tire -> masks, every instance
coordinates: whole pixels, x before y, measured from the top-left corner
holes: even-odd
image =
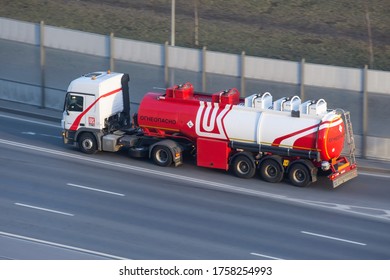
[[[253,162],[247,156],[241,155],[239,155],[234,158],[232,166],[233,171],[236,176],[240,178],[246,178],[244,179],[252,178],[254,175],[256,170],[255,169]]]
[[[169,148],[165,146],[157,145],[157,146],[153,148],[151,155],[152,158],[155,164],[163,167],[170,166],[173,162],[172,154]]]
[[[295,186],[300,187],[304,187],[308,186],[311,182],[311,178],[310,175],[309,170],[304,164],[298,163],[294,163],[289,170],[288,176],[291,183]]]
[[[97,145],[95,136],[91,133],[83,133],[79,138],[78,142],[80,151],[87,154],[93,154],[97,152]]]
[[[271,159],[266,159],[261,163],[260,168],[260,174],[263,179],[268,182],[272,183],[276,183],[280,182],[283,178],[284,174],[284,170],[276,159],[273,159],[269,158]]]

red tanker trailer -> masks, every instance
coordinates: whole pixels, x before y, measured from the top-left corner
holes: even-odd
[[[71,83],[65,107],[63,122],[65,143],[78,143],[81,150],[88,153],[98,150],[115,151],[127,146],[132,157],[150,156],[159,166],[180,165],[183,160],[183,152],[188,151],[195,155],[198,166],[231,170],[239,177],[250,178],[257,172],[268,182],[279,182],[286,176],[295,186],[305,186],[317,180],[318,171],[326,172],[334,187],[358,175],[355,160],[352,127],[348,112],[328,109],[324,99],[302,102],[298,96],[289,97],[273,100],[271,93],[254,94],[243,99],[237,89],[231,89],[208,95],[195,92],[191,84],[187,83],[169,88],[163,93],[147,93],[141,101],[138,112],[134,117],[134,126],[130,127],[128,103],[128,76],[124,74],[96,72],[77,79]],[[72,99],[80,98],[80,90],[74,91],[78,86],[87,91],[85,97],[95,95],[76,116],[70,117]],[[79,126],[76,119],[100,120],[99,124]],[[348,155],[342,155],[343,149]]]

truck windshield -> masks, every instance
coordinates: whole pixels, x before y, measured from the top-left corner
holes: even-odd
[[[84,99],[82,96],[73,94],[71,93],[67,93],[65,104],[65,110],[68,111],[72,111],[81,112],[83,111]]]

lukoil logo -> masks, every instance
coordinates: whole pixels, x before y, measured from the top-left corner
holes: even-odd
[[[232,107],[232,105],[228,105],[221,109],[218,103],[215,103],[200,101],[200,106],[197,112],[196,120],[195,124],[196,132],[198,136],[209,137],[220,139],[228,139],[224,131],[223,122],[222,122],[224,118]]]

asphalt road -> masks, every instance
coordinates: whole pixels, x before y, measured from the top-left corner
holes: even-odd
[[[307,188],[296,188],[285,182],[278,184],[270,184],[257,179],[243,180],[225,172],[195,167],[191,161],[178,168],[160,168],[145,160],[130,159],[125,152],[115,153],[100,153],[91,156],[82,154],[73,147],[62,145],[59,124],[4,113],[0,113],[0,259],[75,259],[118,258],[141,259],[390,259],[390,176],[366,173],[334,190],[326,186],[326,180],[321,180]]]

